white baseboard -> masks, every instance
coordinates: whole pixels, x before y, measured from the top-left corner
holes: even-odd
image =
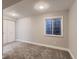
[[[76,59],[75,58],[71,51],[68,49],[69,54],[71,55],[72,59]]]
[[[73,59],[75,59],[73,55],[69,49],[67,48],[60,47],[48,45],[39,43],[29,41],[17,40],[15,41],[18,41],[28,43],[36,45],[43,46],[55,49],[63,50],[69,52],[72,58]]]
[[[67,51],[69,50],[66,48],[59,47],[55,46],[48,45],[40,43],[33,42],[20,40],[18,40],[16,41],[24,42],[36,45],[43,46],[56,49]]]

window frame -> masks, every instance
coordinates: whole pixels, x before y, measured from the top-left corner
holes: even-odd
[[[47,36],[58,37],[63,37],[63,31],[64,33],[63,28],[63,16],[55,16],[51,17],[44,17],[44,35]],[[57,35],[51,34],[46,34],[46,20],[47,18],[51,18],[53,21],[53,18],[61,18],[61,35]]]

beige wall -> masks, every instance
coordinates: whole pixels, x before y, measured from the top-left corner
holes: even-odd
[[[31,29],[32,31],[31,27],[32,29],[31,25],[32,27],[31,23],[31,19],[29,18],[22,18],[24,19],[20,19],[16,21],[16,40],[21,40],[26,41],[32,39],[31,37],[32,35],[31,34]]]
[[[75,58],[76,59],[77,59],[76,55],[77,57],[77,9],[76,2],[75,2],[70,9],[69,14],[69,48]]]
[[[16,21],[16,38],[17,40],[28,41],[39,43],[50,45],[55,46],[61,47],[68,48],[68,12],[67,11],[63,11],[61,12],[60,10],[59,12],[55,12],[44,14],[38,15],[40,16],[35,16],[27,18],[27,17]],[[49,37],[44,35],[44,17],[48,17],[46,16],[64,16],[64,20],[63,18],[64,22],[64,36],[62,37]]]

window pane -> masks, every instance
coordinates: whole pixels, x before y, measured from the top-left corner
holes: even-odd
[[[53,34],[56,35],[61,35],[61,18],[57,18],[53,20]]]
[[[50,19],[46,19],[46,34],[52,34],[52,20]]]

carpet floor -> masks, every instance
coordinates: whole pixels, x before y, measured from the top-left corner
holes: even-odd
[[[50,48],[42,46],[35,45],[21,42],[14,42],[3,46],[3,59],[72,59],[69,53],[66,51],[55,49]]]

